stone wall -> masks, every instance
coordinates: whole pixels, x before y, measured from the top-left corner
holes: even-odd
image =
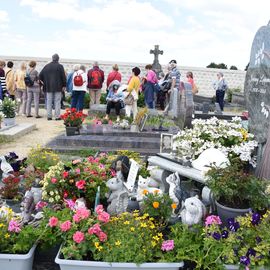
[[[199,89],[199,95],[207,97],[211,97],[215,95],[212,85],[215,79],[216,79],[216,75],[219,70],[217,69],[207,68],[191,67],[179,66],[179,69],[182,75],[182,79],[185,80],[185,75],[188,70],[193,72],[195,81]],[[221,70],[224,74],[224,76],[230,88],[239,88],[243,91],[246,71],[230,70]],[[51,61],[51,58],[34,57],[26,57],[4,56],[0,56],[0,59],[7,61],[13,61],[15,64],[15,68],[18,68],[22,61],[28,62],[31,60],[35,60],[37,63],[37,70],[41,70],[44,65]],[[136,63],[118,62],[119,70],[122,74],[122,82],[126,83],[128,79],[131,74],[132,67],[137,66],[141,68],[143,75],[145,72],[144,68],[147,63]],[[84,64],[88,69],[92,66],[93,60],[66,59],[60,59],[60,61],[68,72],[72,70],[73,65],[78,63],[80,64]],[[110,71],[113,64],[115,64],[114,62],[104,61],[99,61],[100,67],[104,70],[105,74],[105,79]],[[163,70],[165,71],[167,67],[163,66]]]

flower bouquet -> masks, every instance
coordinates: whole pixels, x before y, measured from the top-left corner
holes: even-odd
[[[185,129],[181,131],[175,136],[174,135],[173,149],[180,158],[188,157],[194,160],[205,150],[209,148],[217,148],[227,156],[231,160],[237,156],[242,162],[248,162],[254,166],[256,166],[256,160],[254,155],[254,151],[257,147],[257,143],[254,139],[254,135],[247,132],[241,125],[241,118],[235,116],[230,122],[225,120],[220,120],[215,117],[211,117],[213,118],[205,120],[199,119],[192,120],[193,129]]]
[[[87,116],[87,115],[82,112],[83,111],[78,111],[74,108],[67,108],[65,113],[60,116],[63,121],[64,119],[64,125],[67,127],[81,127],[81,126],[83,122]]]
[[[56,165],[51,167],[49,171],[45,176],[42,182],[43,186],[43,194],[42,192],[43,199],[47,200],[51,203],[59,203],[61,204],[66,203],[70,200],[74,201],[79,198],[84,197],[88,204],[88,206],[93,206],[98,188],[100,188],[100,198],[105,199],[105,193],[107,192],[106,181],[116,175],[115,172],[109,168],[110,165],[105,164],[106,158],[106,154],[102,154],[102,156],[95,157],[91,156],[84,160],[75,160],[66,163],[60,162]]]

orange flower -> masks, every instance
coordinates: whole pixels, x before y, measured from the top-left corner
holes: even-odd
[[[172,209],[176,209],[177,208],[177,204],[176,203],[172,203],[171,206]]]
[[[157,188],[155,191],[154,189],[154,193],[156,196],[159,192],[159,190]]]
[[[158,208],[159,206],[159,202],[155,201],[154,203],[153,201],[153,206],[154,208]]]
[[[142,194],[143,192],[143,195],[147,195],[148,194],[148,190],[144,189],[146,190],[143,190]]]

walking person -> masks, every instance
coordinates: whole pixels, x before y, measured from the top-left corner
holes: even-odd
[[[62,66],[59,62],[59,55],[55,53],[52,57],[52,62],[48,63],[42,70],[39,77],[45,93],[46,93],[47,105],[47,120],[52,120],[52,104],[54,104],[55,114],[55,120],[61,120],[60,116],[61,112],[61,103],[62,91],[65,91],[66,83],[66,77],[63,65]]]
[[[84,65],[79,66],[79,65],[74,68],[75,69],[79,69],[73,73],[73,78],[72,82],[73,82],[72,90],[73,88],[72,93],[71,108],[76,108],[77,111],[83,111],[84,102],[84,98],[85,94],[87,91],[87,78],[86,69]]]
[[[6,88],[10,98],[13,100],[15,100],[15,90],[16,92],[15,85],[15,73],[13,69],[14,63],[12,61],[8,61],[7,64],[7,69],[5,74],[6,84]]]
[[[31,109],[32,101],[34,98],[35,117],[37,118],[41,118],[41,116],[39,114],[39,105],[40,91],[39,76],[38,72],[35,68],[37,63],[34,61],[30,61],[29,64],[29,68],[27,72],[27,73],[30,78],[30,79],[29,83],[26,83],[27,89],[27,96],[26,113],[26,117],[33,117],[32,113],[31,115]]]
[[[27,67],[25,62],[22,62],[20,67],[21,68],[16,71],[15,76],[15,77],[16,97],[18,102],[18,114],[24,116],[26,115],[27,95],[27,92],[25,83],[24,79],[26,76],[26,71]]]
[[[216,91],[216,101],[219,105],[222,112],[224,109],[224,99],[225,93],[228,88],[228,86],[224,78],[224,76],[222,72],[218,72],[220,73],[217,73],[217,80],[213,85],[213,86]]]
[[[89,90],[90,100],[90,109],[92,104],[100,104],[101,90],[104,80],[104,71],[100,69],[97,61],[95,61],[93,65],[93,68],[89,70],[87,75],[88,79],[88,84],[87,86]]]

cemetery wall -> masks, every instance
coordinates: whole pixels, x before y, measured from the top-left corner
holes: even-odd
[[[216,79],[216,75],[219,70],[217,69],[207,68],[194,67],[178,66],[179,69],[182,75],[182,79],[185,80],[185,75],[188,70],[193,72],[195,81],[199,89],[199,95],[207,97],[211,97],[215,95],[212,85]],[[245,76],[246,72],[237,70],[221,70],[230,88],[240,88],[243,92],[244,86]],[[33,57],[27,57],[5,56],[0,56],[0,60],[1,59],[8,61],[13,61],[17,69],[22,61],[28,62],[31,60],[35,60],[37,63],[37,70],[41,70],[45,64],[51,61],[51,58]],[[144,75],[145,71],[144,68],[147,63],[138,63],[118,62],[119,70],[122,74],[122,82],[126,83],[128,79],[131,74],[131,69],[135,66],[140,67]],[[93,60],[69,59],[64,59],[60,58],[60,63],[63,64],[66,71],[71,71],[74,64],[84,64],[88,70],[92,66]],[[103,61],[99,61],[100,66],[104,71],[106,80],[108,73],[112,70],[112,65],[116,62]],[[166,71],[166,66],[163,64],[163,70]]]

